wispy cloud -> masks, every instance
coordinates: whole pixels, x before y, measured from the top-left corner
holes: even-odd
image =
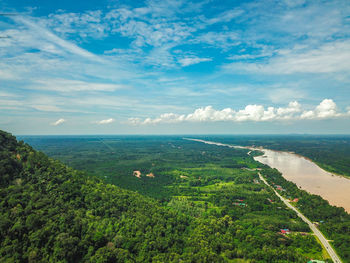
[[[54,105],[37,104],[35,105],[30,106],[35,109],[40,111],[53,112],[60,112],[65,111]]]
[[[45,41],[49,41],[52,46],[62,48],[63,50],[75,55],[81,56],[98,62],[102,62],[103,60],[97,56],[90,52],[82,48],[81,48],[74,44],[59,37],[44,27],[33,21],[29,18],[22,16],[16,16],[12,18],[17,22],[24,25],[31,29],[37,39],[44,39]],[[44,51],[50,51],[48,48]],[[52,52],[56,49],[51,49]]]
[[[66,122],[66,120],[62,118],[61,118],[56,121],[52,123],[51,124],[51,125],[56,126],[60,125],[65,122]]]
[[[81,91],[114,91],[120,89],[125,89],[127,86],[118,84],[96,83],[77,80],[61,79],[40,79],[35,81],[31,87],[32,89],[36,89],[56,91],[64,92]]]
[[[237,32],[232,31],[228,31],[220,32],[210,31],[212,32],[207,32],[199,35],[192,40],[190,40],[190,42],[198,44],[205,44],[211,46],[212,46],[223,49],[223,51],[227,51],[228,49],[238,45],[242,43],[242,40],[240,36]]]
[[[298,49],[284,50],[266,62],[260,63],[234,63],[223,66],[225,70],[232,71],[242,70],[265,74],[293,74],[298,73],[302,74],[313,73],[327,73],[348,72],[350,69],[350,41],[337,41],[325,44],[315,49],[301,50]]]
[[[207,58],[191,57],[187,57],[185,58],[179,59],[179,63],[184,67],[196,64],[203,62],[213,61],[212,60],[211,58]]]
[[[205,19],[205,24],[210,25],[216,24],[217,23],[221,23],[228,22],[237,17],[238,17],[244,13],[245,12],[241,9],[232,9],[234,10],[229,10],[217,15],[216,17]]]
[[[290,88],[286,87],[280,88],[274,88],[272,87],[269,91],[265,92],[267,93],[267,97],[274,103],[282,103],[286,101],[293,100],[297,100],[302,99],[306,97],[306,92],[302,90],[301,90],[297,87]]]
[[[16,79],[16,75],[15,74],[8,70],[3,69],[1,70],[0,68],[0,79],[7,80],[12,80]]]

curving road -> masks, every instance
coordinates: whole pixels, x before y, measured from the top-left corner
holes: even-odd
[[[324,247],[327,251],[330,256],[335,263],[340,263],[342,262],[328,241],[317,227],[307,218],[298,210],[288,202],[288,200],[283,197],[272,187],[269,184],[263,177],[259,171],[259,178],[268,186],[269,186],[282,201],[286,206],[296,212],[299,217],[305,222],[309,225],[310,228],[313,232],[318,238],[321,242]]]
[[[316,235],[334,262],[337,263],[342,263],[342,262],[331,245],[330,246],[329,242],[324,236],[318,228],[307,218],[297,209],[288,202],[288,200],[283,197],[272,187],[269,184],[260,173],[258,171],[259,177],[268,187],[270,187],[286,206],[296,212],[299,217],[305,222],[306,222],[315,235]],[[233,148],[239,148],[252,149],[249,147],[235,146],[221,143],[208,141],[197,139],[188,138],[184,138],[182,139],[200,142],[208,144]]]

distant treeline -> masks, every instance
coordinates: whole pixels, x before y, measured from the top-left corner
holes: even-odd
[[[262,135],[260,136],[214,136],[206,137],[206,139],[211,140],[239,145],[249,145],[262,146],[269,149],[285,151],[291,151],[311,159],[321,167],[330,172],[350,177],[350,136],[348,135],[300,135],[279,135],[281,136],[273,135]]]

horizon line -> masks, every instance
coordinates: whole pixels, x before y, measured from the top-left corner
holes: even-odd
[[[196,134],[192,133],[174,134],[155,134],[157,133],[151,134],[106,134],[17,134],[11,133],[12,135],[17,136],[350,136],[350,133],[346,134],[344,133],[326,133],[322,134],[312,133],[260,133],[244,133],[230,134],[226,133],[208,134]]]

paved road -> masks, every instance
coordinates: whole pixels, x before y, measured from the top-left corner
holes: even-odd
[[[316,226],[298,210],[288,202],[288,200],[283,197],[272,187],[269,184],[263,177],[259,172],[259,178],[267,185],[271,188],[272,188],[275,193],[285,204],[288,207],[297,213],[297,214],[302,220],[308,224],[310,228],[318,238],[327,251],[330,256],[335,263],[340,263],[342,262],[334,250],[331,246],[328,241]]]
[[[297,214],[303,221],[307,223],[310,228],[313,232],[318,238],[321,242],[324,247],[327,251],[330,256],[335,263],[342,263],[342,262],[334,250],[331,246],[328,241],[316,226],[298,210],[293,206],[272,187],[267,182],[260,173],[258,173],[261,180],[274,191],[277,196],[285,203],[285,205],[297,213]],[[250,149],[249,147],[235,146],[214,142],[197,139],[187,138],[183,138],[183,139],[195,141],[214,145],[227,147],[234,148],[243,148]]]

